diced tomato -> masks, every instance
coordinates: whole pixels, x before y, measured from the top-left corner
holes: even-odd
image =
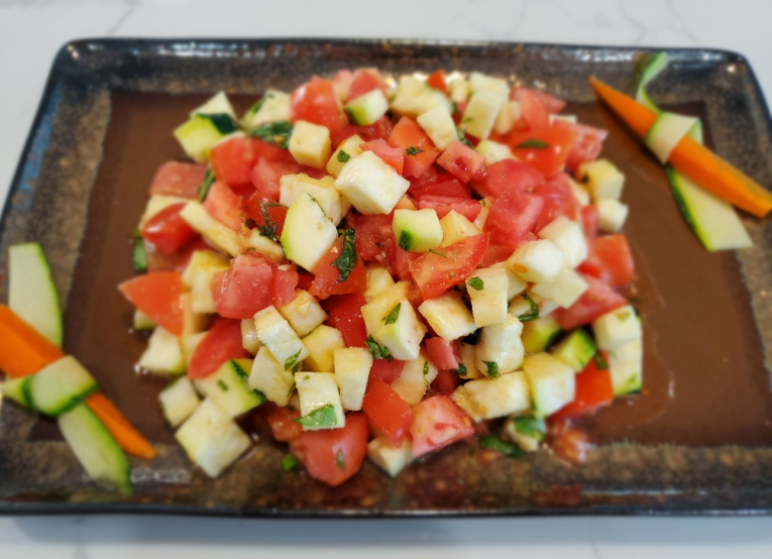
[[[161,165],[156,172],[151,182],[149,189],[149,195],[159,195],[176,196],[193,199],[197,198],[198,193],[198,189],[202,182],[206,173],[206,166],[197,164],[173,161],[169,161]]]
[[[429,137],[415,121],[407,117],[402,117],[394,128],[388,140],[391,146],[401,149],[405,155],[403,176],[408,177],[417,177],[426,172],[440,155],[440,151],[435,146]]]
[[[183,286],[180,272],[167,271],[169,272],[153,272],[133,278],[122,283],[118,287],[122,294],[136,307],[169,332],[176,336],[181,336],[183,331],[183,311],[181,303],[181,296],[183,292]]]
[[[399,148],[391,147],[383,138],[360,144],[361,151],[371,151],[389,165],[396,170],[398,174],[402,175],[404,164],[404,158],[402,150]]]
[[[382,227],[383,245],[385,252],[385,257],[379,257],[378,260],[389,269],[390,273],[401,281],[410,281],[411,278],[410,263],[419,258],[420,254],[407,251],[398,246],[393,230],[391,226]]]
[[[305,431],[298,437],[290,441],[290,450],[304,465],[310,476],[332,486],[338,486],[358,472],[367,454],[367,446],[369,433],[367,419],[363,413],[349,413],[346,417],[346,424],[344,428],[313,431]]]
[[[231,266],[229,270],[215,273],[212,284],[212,293],[218,314],[226,318],[239,319],[247,319],[253,317],[256,313],[272,304],[273,279],[274,273],[272,266],[261,256],[250,253],[241,253],[231,261]]]
[[[598,207],[594,203],[581,208],[581,221],[585,234],[588,239],[593,239],[598,236],[599,218]]]
[[[448,95],[448,88],[446,82],[445,72],[444,69],[438,69],[428,77],[427,84],[434,89],[440,91],[446,95]]]
[[[557,316],[562,328],[567,330],[591,323],[599,317],[627,304],[627,300],[606,284],[591,276],[584,274],[583,279],[588,283],[589,287],[575,303],[567,309],[557,309]]]
[[[371,378],[362,405],[362,409],[367,416],[392,445],[399,447],[409,432],[413,421],[413,410],[387,383],[378,378]]]
[[[291,266],[286,269],[276,269],[273,274],[272,291],[272,295],[273,305],[278,308],[288,304],[293,301],[296,295],[296,290],[299,280],[299,274],[295,266]]]
[[[267,161],[288,162],[295,162],[294,158],[289,151],[255,138],[250,139],[253,152],[254,152],[256,160],[259,159]]]
[[[313,274],[304,271],[299,273],[298,288],[307,291],[310,289],[314,277]]]
[[[441,219],[451,211],[455,211],[464,216],[470,221],[474,221],[480,213],[482,206],[480,201],[476,200],[455,198],[443,196],[427,196],[422,197],[418,202],[418,209],[435,209],[438,216]]]
[[[444,172],[435,181],[422,183],[420,177],[415,181],[411,181],[411,186],[408,192],[419,200],[425,196],[440,196],[463,199],[467,200],[471,198],[471,191],[469,187],[448,173]],[[429,171],[425,176],[431,173]]]
[[[327,127],[333,133],[340,131],[347,123],[346,117],[340,110],[332,81],[315,77],[291,93],[291,105],[292,123],[301,120]]]
[[[577,268],[580,272],[590,275],[602,281],[612,287],[623,287],[629,285],[634,280],[634,262],[628,241],[623,233],[595,238],[588,243],[589,253],[587,259]]]
[[[576,138],[570,150],[566,163],[566,167],[574,172],[582,163],[596,160],[602,151],[602,144],[608,134],[607,130],[561,120],[556,120],[553,124],[553,126],[565,128],[574,130],[577,134]]]
[[[432,393],[447,396],[451,395],[460,384],[460,378],[448,369],[439,369],[437,376],[432,382],[430,387]]]
[[[250,137],[232,137],[216,144],[212,148],[210,154],[210,162],[217,180],[229,186],[239,186],[251,184],[251,173],[257,159]]]
[[[362,293],[330,297],[324,301],[323,306],[328,314],[327,323],[340,331],[347,347],[366,347],[367,332],[361,312],[361,308],[367,303]]]
[[[574,130],[560,127],[546,126],[523,131],[515,131],[509,135],[509,144],[513,152],[518,159],[531,165],[547,177],[551,177],[563,169],[577,135]]]
[[[571,464],[580,464],[585,462],[588,453],[592,447],[585,429],[572,426],[571,422],[566,420],[555,420],[549,419],[547,423],[548,434],[548,438],[552,452],[559,458]]]
[[[492,241],[499,245],[512,247],[512,250],[524,241],[528,234],[533,231],[540,217],[544,203],[543,198],[524,192],[511,189],[492,203],[483,229],[490,233]]]
[[[242,228],[246,221],[246,207],[243,198],[237,195],[225,184],[217,180],[211,188],[204,203],[204,207],[210,215],[228,227],[236,231],[241,231]]]
[[[532,89],[522,86],[516,86],[512,88],[509,99],[520,102],[527,93],[534,99],[540,103],[549,114],[556,114],[562,111],[566,107],[566,102],[560,99],[538,90]]]
[[[280,442],[287,442],[300,436],[304,432],[302,426],[294,421],[301,416],[300,412],[287,407],[281,407],[269,415],[267,419],[270,428],[274,439]]]
[[[431,253],[425,253],[409,264],[409,269],[424,299],[431,299],[439,296],[455,285],[464,282],[475,270],[485,255],[489,241],[489,235],[484,234],[468,237],[452,245],[443,248],[443,255]]]
[[[495,199],[498,198],[511,189],[523,192],[529,192],[544,181],[544,176],[531,165],[510,159],[505,159],[487,167],[484,179],[475,183],[475,187],[483,196]]]
[[[614,398],[612,379],[609,368],[598,369],[596,359],[591,359],[585,369],[575,377],[576,381],[575,395],[574,400],[552,415],[551,418],[562,419],[586,414],[611,403]]]
[[[289,174],[296,174],[301,172],[302,167],[295,162],[275,161],[260,159],[253,169],[251,175],[251,181],[257,191],[259,199],[265,199],[278,202],[280,197],[280,181],[281,177]]]
[[[378,139],[383,139],[387,140],[390,137],[393,127],[388,117],[385,115],[371,125],[363,126],[347,125],[339,131],[335,133],[331,133],[331,142],[334,148],[351,136],[358,135],[366,142]]]
[[[276,227],[275,234],[277,238],[280,238],[283,231],[284,223],[286,219],[288,208],[277,203],[271,200],[266,200],[262,198],[259,192],[255,192],[246,202],[246,212],[248,217],[254,221],[257,227]],[[266,219],[266,212],[268,215]]]
[[[347,100],[350,86],[353,80],[353,73],[347,69],[339,70],[335,75],[332,81],[333,89],[337,98],[344,104]]]
[[[321,260],[317,267],[315,277],[309,292],[319,299],[325,299],[332,295],[342,295],[354,293],[363,293],[366,289],[366,276],[363,259],[358,258],[353,270],[344,281],[340,281],[341,270],[334,265],[335,260],[338,259],[343,250],[345,236],[340,236]]]
[[[410,431],[412,436],[412,454],[417,457],[436,450],[473,435],[474,431],[473,422],[448,396],[436,395],[422,401],[413,408],[414,418]]]
[[[151,243],[165,254],[174,254],[198,236],[197,232],[188,225],[180,216],[180,212],[186,204],[176,204],[166,208],[151,218],[142,229],[142,237]]]
[[[516,248],[510,245],[501,244],[492,241],[489,245],[485,255],[479,266],[482,267],[488,267],[508,259],[512,254]],[[530,232],[523,240],[523,243],[537,239],[537,237]]]
[[[386,359],[378,359],[375,360],[371,369],[370,376],[371,379],[379,379],[388,384],[390,384],[400,377],[404,368],[405,361],[393,359],[389,361]]]
[[[475,178],[481,178],[485,165],[485,160],[484,156],[458,140],[454,140],[437,159],[437,164],[465,183]]]
[[[548,225],[558,217],[564,216],[574,221],[579,221],[581,206],[571,190],[570,184],[567,175],[560,173],[550,181],[537,186],[534,190],[533,194],[543,199],[543,207],[535,227],[534,231],[538,233],[542,228]]]
[[[189,243],[183,247],[177,252],[169,255],[164,253],[159,250],[151,243],[145,240],[144,247],[147,260],[147,267],[149,272],[171,271],[184,272],[189,263],[193,253],[197,250],[212,249],[199,235]]]
[[[549,126],[549,114],[546,109],[541,103],[533,90],[525,89],[520,95],[519,102],[520,106],[521,118],[526,124],[528,129],[539,129]]]
[[[360,96],[377,89],[384,90],[386,86],[383,78],[378,70],[374,68],[359,68],[354,73],[348,91],[348,95],[347,100],[350,101]]]
[[[459,363],[456,355],[454,351],[453,343],[447,341],[440,337],[430,337],[425,339],[425,346],[429,358],[436,368],[440,370],[445,369],[457,369]]]
[[[239,320],[235,320],[218,318],[211,329],[204,337],[193,354],[187,373],[188,377],[194,379],[205,378],[216,371],[224,363],[231,359],[249,358],[249,354],[242,346],[241,324]]]
[[[384,243],[386,239],[383,234],[384,228],[391,229],[392,215],[386,215],[364,216],[354,213],[349,213],[346,219],[349,226],[354,228],[356,232],[356,244],[359,257],[366,261],[373,261],[379,256],[385,256],[385,250]]]

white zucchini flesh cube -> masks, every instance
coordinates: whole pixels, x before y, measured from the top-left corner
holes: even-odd
[[[477,365],[476,354],[476,346],[468,344],[462,342],[460,345],[460,351],[461,363],[466,367],[466,373],[457,375],[461,378],[466,380],[484,377],[484,374],[479,369]]]
[[[308,356],[308,350],[291,326],[272,305],[255,314],[255,325],[258,337],[261,343],[269,349],[276,360],[288,370],[300,363]]]
[[[239,458],[251,445],[251,440],[238,426],[235,422],[226,415],[211,400],[206,399],[197,408],[176,433],[175,437],[184,449],[192,461],[202,468],[210,477],[215,478],[225,469]]]
[[[328,128],[305,121],[300,120],[295,122],[288,146],[289,151],[297,162],[303,165],[319,169],[324,169],[330,157],[331,151],[331,147],[330,132]]]
[[[182,283],[188,290],[193,288],[195,276],[201,270],[206,270],[212,273],[223,270],[227,270],[229,266],[226,258],[213,250],[198,250],[194,251],[188,264],[182,275]]]
[[[440,297],[424,301],[419,307],[419,311],[429,323],[432,328],[440,337],[449,342],[472,333],[477,329],[473,316],[464,303],[460,293],[450,291]]]
[[[451,100],[455,103],[466,103],[471,93],[471,87],[469,81],[462,76],[458,76],[451,79],[448,85]]]
[[[150,317],[140,310],[136,309],[134,313],[133,322],[133,329],[136,331],[147,331],[155,329],[157,325]]]
[[[369,459],[386,472],[392,477],[396,477],[413,459],[411,441],[406,438],[399,447],[393,447],[385,436],[379,436],[368,443],[367,450]]]
[[[329,174],[337,178],[347,161],[363,153],[360,146],[365,142],[359,135],[353,135],[340,144],[336,150],[331,156],[325,168]]]
[[[336,350],[345,348],[345,343],[342,335],[340,331],[332,327],[322,324],[315,329],[311,334],[302,339],[309,353],[303,362],[304,370],[319,372],[333,372],[334,368],[334,354]]]
[[[587,258],[588,252],[588,248],[582,227],[577,223],[564,216],[560,216],[543,228],[538,233],[538,238],[551,241],[564,254],[566,265],[571,268],[575,268]]]
[[[336,429],[345,427],[345,416],[342,406],[338,387],[333,373],[327,372],[300,372],[295,375],[296,386],[300,400],[301,416],[307,416],[313,412],[328,405],[332,405],[335,413],[335,425],[314,426],[304,425],[304,430]]]
[[[549,240],[529,241],[519,246],[508,260],[507,264],[518,277],[525,281],[534,283],[549,282],[555,280],[565,265],[565,258],[559,248]]]
[[[594,321],[592,326],[598,348],[610,351],[612,351],[629,342],[642,339],[642,331],[641,322],[634,309],[631,305],[627,305],[603,315]]]
[[[283,262],[285,258],[283,250],[280,244],[262,235],[259,229],[255,227],[244,240],[244,248],[247,250],[252,250],[270,259],[275,263],[279,264]]]
[[[253,128],[263,124],[279,121],[289,121],[291,116],[290,107],[290,95],[284,92],[272,89],[268,89],[260,100],[246,113],[242,119],[242,125],[246,128]]]
[[[353,348],[341,348],[334,351],[334,372],[336,381],[340,390],[341,403],[344,409],[355,411],[361,410],[373,361],[372,355],[367,348],[351,347]]]
[[[426,252],[440,245],[443,239],[443,230],[435,209],[410,210],[406,209],[396,209],[394,213],[392,226],[397,244],[404,250],[417,253]]]
[[[466,384],[458,386],[455,391],[451,394],[451,398],[455,404],[467,414],[474,422],[480,422],[484,420],[484,418],[481,410],[479,410],[476,404],[472,399],[466,388]]]
[[[291,368],[285,369],[284,365],[276,360],[267,347],[260,347],[253,362],[248,382],[250,387],[263,393],[267,399],[281,406],[287,406],[294,389],[295,381]]]
[[[575,373],[569,366],[547,353],[538,353],[524,357],[523,368],[528,378],[534,409],[534,416],[538,418],[544,418],[557,411],[565,405],[574,400],[575,394]]]
[[[516,160],[516,158],[509,147],[510,146],[489,140],[484,140],[479,142],[476,148],[476,151],[485,157],[485,163],[489,166],[503,160],[509,159]]]
[[[575,198],[581,206],[588,206],[591,202],[591,197],[589,191],[582,185],[578,183],[573,179],[569,178],[569,183],[573,194]]]
[[[203,332],[201,333],[195,334],[188,336],[184,336],[179,339],[180,347],[181,347],[186,367],[189,367],[193,355],[203,339],[204,339],[209,332]]]
[[[629,213],[629,206],[616,200],[608,199],[601,199],[596,202],[598,213],[598,226],[601,231],[609,233],[617,233],[622,229]]]
[[[400,116],[407,116],[414,119],[438,107],[442,108],[448,112],[451,112],[451,104],[449,100],[443,93],[432,88],[424,81],[411,76],[401,78],[390,104],[391,111]]]
[[[200,400],[190,380],[186,377],[182,377],[172,383],[158,394],[163,414],[170,426],[177,427],[182,423],[193,413],[200,403]]]
[[[252,355],[257,354],[262,345],[257,335],[254,319],[245,319],[241,321],[242,347]]]
[[[550,300],[544,298],[533,292],[533,283],[526,291],[526,293],[536,304],[538,308],[540,317],[546,317],[559,308],[560,308],[558,304]]]
[[[165,209],[173,205],[189,202],[189,199],[180,197],[163,195],[151,195],[148,200],[144,211],[140,220],[139,229],[141,230],[150,219]]]
[[[608,364],[612,380],[612,383],[615,395],[620,396],[627,395],[639,392],[642,387],[643,355],[643,351],[642,340],[634,340],[624,344],[609,352]]]
[[[471,399],[484,419],[491,419],[529,411],[531,406],[528,381],[521,370],[500,375],[498,378],[471,380],[464,385]]]
[[[454,210],[450,210],[440,221],[440,225],[442,229],[443,236],[441,246],[449,246],[464,239],[464,238],[480,234],[480,229],[465,217]]]
[[[521,117],[521,111],[519,102],[515,101],[505,101],[498,114],[494,125],[494,129],[497,134],[503,135],[508,133],[513,129],[514,125]]]
[[[193,295],[190,293],[183,293],[180,297],[180,301],[183,312],[183,331],[182,336],[187,336],[203,332],[208,326],[210,317],[208,314],[196,312],[193,308]]]
[[[451,116],[450,112],[441,107],[437,107],[417,117],[417,122],[423,129],[438,149],[444,151],[454,141],[458,139],[458,135],[455,124]]]
[[[436,378],[438,371],[430,361],[426,352],[422,350],[417,359],[406,361],[402,373],[390,386],[405,402],[412,406],[417,404],[422,400],[434,379]]]
[[[481,337],[476,347],[477,368],[487,375],[490,367],[485,362],[495,362],[498,368],[498,372],[502,374],[514,371],[521,367],[524,355],[524,349],[521,339],[523,323],[509,313],[506,322],[489,326],[482,329]]]
[[[218,272],[228,271],[229,267],[228,263],[224,259],[219,257],[215,258],[211,255],[217,254],[210,251],[196,251],[188,267],[183,275],[183,283],[187,275],[190,279],[191,301],[191,311],[198,313],[212,313],[216,312],[216,306],[213,296],[212,287],[214,275]],[[211,252],[211,254],[196,258],[199,253]]]
[[[301,196],[289,207],[281,237],[281,244],[288,259],[305,269],[313,273],[321,260],[338,238],[338,233],[334,224],[328,219],[320,205],[308,193]]]
[[[580,164],[577,172],[577,178],[581,183],[585,185],[594,201],[605,199],[619,200],[621,196],[625,180],[625,176],[610,162],[604,159],[588,162]]]
[[[296,290],[295,298],[289,303],[278,309],[280,314],[288,321],[299,337],[304,337],[312,332],[327,319],[327,314],[322,308],[317,299],[304,290]]]
[[[529,284],[520,278],[507,266],[506,261],[502,261],[491,266],[491,268],[500,268],[505,270],[508,282],[507,299],[509,301],[526,291]]]
[[[390,214],[409,187],[410,183],[400,175],[389,165],[372,152],[368,151],[349,160],[344,166],[335,182],[336,187],[352,204],[362,215],[369,215]]]
[[[191,117],[197,114],[226,114],[235,119],[235,113],[229,100],[226,93],[224,91],[220,91],[208,100],[202,105],[191,111],[190,115]]]
[[[304,173],[293,175],[283,175],[280,180],[280,204],[289,207],[300,197],[307,194],[313,197],[330,220],[337,226],[349,208],[349,204],[335,187],[333,178],[328,176],[321,179],[314,179]]]
[[[207,242],[220,250],[234,256],[241,252],[244,244],[244,238],[233,230],[218,221],[208,213],[201,203],[193,201],[189,201],[180,213],[180,217],[192,228],[202,235]]]
[[[391,288],[395,283],[389,271],[384,266],[377,264],[368,264],[366,267],[366,289],[364,296],[368,303],[379,297]]]
[[[253,361],[249,359],[233,359],[226,362],[215,372],[205,378],[196,381],[197,388],[204,396],[212,401],[229,417],[236,417],[264,403],[263,395],[256,392],[248,385],[248,376],[253,366]]]
[[[186,369],[186,364],[178,338],[163,328],[158,326],[150,337],[148,343],[148,347],[143,353],[138,362],[139,367],[155,374],[168,375],[175,375],[184,373]]]
[[[366,126],[374,123],[386,113],[389,107],[388,101],[383,93],[380,89],[375,89],[356,98],[350,101],[345,105],[344,109],[356,126]]]
[[[407,298],[409,284],[405,282],[397,282],[381,295],[368,303],[361,308],[361,312],[365,323],[368,334],[374,336],[385,322],[386,318],[396,305]]]
[[[469,77],[469,82],[472,93],[482,90],[488,90],[504,97],[507,97],[510,89],[506,79],[491,76],[478,72],[472,72]]]
[[[531,292],[536,294],[545,299],[551,301],[564,308],[567,308],[574,304],[589,287],[587,283],[581,276],[571,269],[564,268],[559,274],[556,279],[550,282],[536,283],[531,288]]]
[[[504,322],[507,317],[509,282],[505,268],[490,267],[482,269],[477,269],[466,285],[467,291],[471,302],[474,321],[477,327],[483,327]]]
[[[418,318],[414,308],[406,298],[398,303],[399,307],[396,319],[392,322],[383,324],[374,335],[375,340],[380,344],[386,347],[395,359],[404,360],[418,359],[421,342],[428,330]]]
[[[473,93],[464,113],[461,125],[468,134],[482,140],[487,139],[493,128],[497,116],[506,99],[506,94],[502,96],[498,93],[487,89],[481,89]]]

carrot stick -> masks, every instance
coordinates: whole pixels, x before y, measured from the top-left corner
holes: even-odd
[[[157,452],[153,447],[129,422],[106,396],[100,392],[87,397],[86,402],[89,407],[105,425],[123,450],[138,457],[150,459],[156,456]]]
[[[11,378],[19,378],[33,374],[65,356],[62,350],[39,333],[31,326],[5,305],[0,305],[0,369]]]
[[[707,190],[740,208],[759,217],[765,216],[772,208],[772,194],[757,183],[707,148],[685,135],[672,151],[668,161],[675,167]],[[657,118],[656,113],[633,99],[593,78],[589,78],[597,96],[604,100],[639,136],[645,136]]]

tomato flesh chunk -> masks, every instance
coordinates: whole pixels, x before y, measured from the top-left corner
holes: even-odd
[[[342,129],[347,123],[346,118],[340,110],[332,81],[315,77],[291,93],[291,105],[292,123],[301,120],[324,126],[334,133]]]
[[[552,126],[544,126],[542,127],[534,127],[526,131],[513,131],[509,137],[509,144],[514,154],[518,159],[531,165],[545,176],[550,177],[564,169],[569,154],[577,135],[575,131],[570,129]]]
[[[588,243],[589,253],[587,258],[578,268],[580,272],[590,275],[602,281],[612,287],[623,287],[629,285],[634,279],[634,262],[629,244],[624,234],[618,234],[604,236],[593,239]]]
[[[210,155],[210,162],[216,178],[231,187],[251,184],[251,173],[257,158],[250,138],[234,137],[218,143],[212,147]]]
[[[472,420],[446,395],[436,395],[423,400],[413,408],[414,418],[410,431],[412,438],[412,454],[417,457],[442,448],[460,440],[470,437],[475,434]]]
[[[591,359],[583,371],[576,376],[575,396],[573,401],[567,404],[550,417],[556,419],[564,419],[587,414],[603,406],[610,404],[614,398],[613,384],[609,368],[598,369],[596,359]],[[608,362],[607,354],[603,358]]]
[[[363,411],[393,446],[399,446],[409,433],[413,420],[413,409],[399,396],[400,395],[381,379],[373,378],[370,382],[362,404]]]
[[[375,360],[371,369],[370,376],[371,379],[379,379],[389,384],[390,384],[400,377],[404,368],[405,361],[393,359],[390,361],[387,359],[378,359]]]
[[[229,270],[215,273],[212,284],[212,295],[219,315],[226,318],[239,319],[249,319],[272,303],[274,274],[273,268],[263,257],[249,253],[242,253],[233,259]]]
[[[149,189],[149,195],[160,195],[175,196],[193,199],[197,198],[199,185],[203,182],[206,172],[206,166],[198,164],[170,161],[161,165],[156,172],[151,182]]]
[[[205,378],[216,371],[224,363],[232,359],[249,358],[249,353],[242,346],[241,324],[239,320],[225,319],[216,319],[213,326],[203,339],[196,349],[191,359],[187,374],[189,378],[196,379]]]
[[[511,247],[510,254],[517,246],[525,241],[534,229],[540,217],[544,204],[543,198],[532,194],[511,189],[492,203],[483,229],[489,233],[494,244]]]
[[[544,182],[544,176],[531,165],[510,159],[505,159],[487,167],[485,176],[483,180],[475,183],[475,187],[480,191],[482,195],[494,199],[498,198],[511,189],[523,192],[531,192],[535,187]]]
[[[303,426],[294,421],[301,416],[300,412],[287,407],[281,407],[269,415],[267,420],[273,436],[276,441],[283,442],[287,442],[300,436],[303,432]]]
[[[211,187],[204,203],[204,207],[210,215],[223,224],[237,232],[242,230],[243,225],[246,221],[246,207],[243,198],[239,196],[228,186],[224,182],[216,181]]]
[[[319,264],[309,292],[319,299],[325,299],[332,295],[342,295],[354,293],[363,293],[366,289],[366,275],[363,260],[358,257],[356,264],[344,281],[340,281],[342,271],[333,264],[340,256],[344,248],[345,236],[340,236],[321,260]]]
[[[591,323],[601,316],[627,304],[627,300],[602,281],[583,273],[582,278],[588,283],[588,288],[574,304],[567,309],[557,309],[557,316],[562,328],[567,330]]]
[[[142,237],[164,253],[169,255],[174,254],[198,236],[198,234],[180,215],[181,210],[185,207],[185,204],[175,204],[164,209],[149,220],[142,230]]]
[[[350,295],[333,296],[324,301],[323,305],[328,314],[327,324],[339,330],[347,347],[366,347],[367,330],[360,310],[367,302],[362,293],[355,293]]]
[[[454,140],[437,159],[437,164],[444,169],[463,182],[468,183],[472,179],[480,177],[485,165],[485,159],[483,155],[459,141],[460,140]]]
[[[476,269],[485,255],[489,241],[489,234],[481,234],[468,237],[448,247],[443,247],[442,254],[426,253],[409,263],[409,270],[424,299],[431,299],[439,296],[455,285],[464,282]]]
[[[183,332],[183,311],[181,303],[181,296],[183,292],[183,285],[180,272],[172,271],[152,272],[123,282],[117,287],[121,292],[133,305],[151,318],[156,323],[175,336],[181,336]]]
[[[440,151],[436,148],[429,137],[415,121],[407,117],[402,117],[392,131],[387,142],[393,147],[398,148],[405,154],[403,176],[408,177],[419,177],[428,170],[440,155]]]
[[[361,151],[371,151],[386,163],[396,170],[398,174],[402,175],[404,166],[404,156],[402,150],[391,146],[383,139],[378,139],[360,144]]]
[[[424,340],[425,345],[428,356],[431,361],[437,369],[441,370],[445,369],[449,370],[458,368],[459,362],[454,349],[453,343],[447,341],[440,337],[431,337]]]

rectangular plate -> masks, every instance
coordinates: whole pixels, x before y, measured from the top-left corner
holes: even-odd
[[[7,247],[16,242],[39,240],[49,256],[58,288],[66,304],[66,350],[79,358],[133,423],[157,444],[160,456],[151,461],[132,460],[137,494],[127,499],[102,491],[89,481],[49,420],[38,420],[9,402],[0,407],[0,513],[137,512],[269,516],[343,516],[752,513],[772,511],[772,404],[769,373],[772,312],[766,298],[772,294],[772,238],[764,221],[745,219],[756,246],[740,254],[704,252],[678,214],[661,167],[607,109],[595,103],[587,78],[593,74],[617,87],[626,88],[642,49],[493,43],[434,43],[403,41],[279,40],[87,40],[65,45],[55,61],[37,117],[20,162],[0,226],[0,274],[5,277]],[[415,464],[393,481],[368,461],[356,477],[338,488],[329,488],[300,473],[284,474],[279,464],[287,449],[262,438],[251,453],[216,481],[207,478],[189,462],[163,422],[156,399],[159,383],[137,378],[132,369],[145,341],[130,332],[131,309],[114,287],[132,274],[129,239],[145,202],[147,185],[159,163],[182,155],[170,132],[205,96],[224,88],[242,110],[268,86],[290,90],[310,77],[361,66],[375,66],[395,75],[441,68],[501,75],[566,98],[581,121],[610,130],[604,153],[628,176],[624,199],[632,208],[627,230],[636,257],[638,300],[645,324],[646,355],[644,392],[632,401],[621,400],[589,422],[586,429],[599,444],[582,466],[569,466],[545,450],[519,461],[472,451],[461,444]],[[703,116],[718,152],[764,185],[772,184],[769,113],[747,60],[733,53],[702,50],[671,50],[672,66],[650,89],[655,100]]]

